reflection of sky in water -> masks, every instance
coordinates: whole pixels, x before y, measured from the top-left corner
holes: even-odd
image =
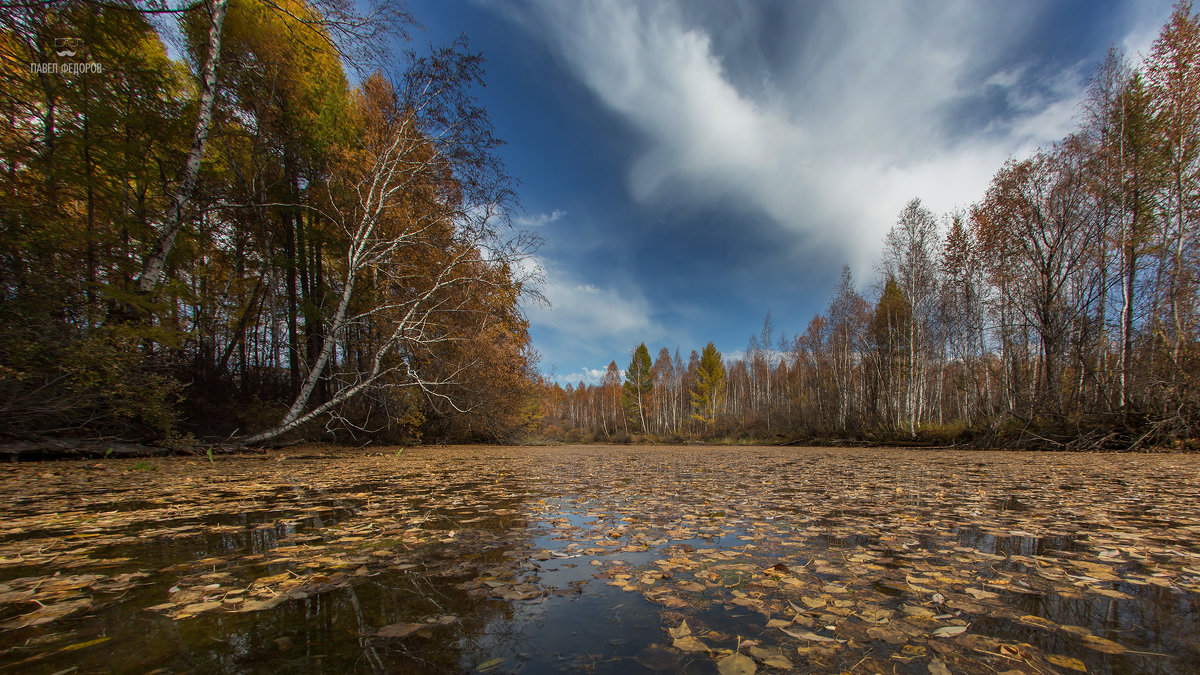
[[[15,498],[0,533],[0,555],[41,540],[56,553],[43,565],[0,565],[0,582],[31,578],[85,550],[93,563],[75,562],[63,574],[151,571],[143,583],[114,598],[98,592],[94,609],[41,626],[0,633],[0,666],[30,640],[52,651],[104,636],[104,643],[38,658],[48,672],[71,666],[240,672],[456,672],[502,657],[496,672],[636,672],[663,657],[649,645],[671,645],[666,630],[686,618],[707,646],[733,649],[739,637],[783,648],[802,666],[805,643],[768,628],[756,600],[776,607],[772,619],[805,611],[812,624],[794,627],[826,637],[857,636],[853,644],[807,668],[848,667],[865,658],[922,672],[929,658],[897,662],[900,646],[868,637],[860,615],[868,605],[899,620],[917,608],[932,616],[910,644],[927,645],[928,631],[958,612],[971,625],[963,639],[979,635],[1081,659],[1092,672],[1195,672],[1200,670],[1198,593],[1150,583],[1165,568],[1167,586],[1190,583],[1179,566],[1197,567],[1195,471],[1185,458],[1175,470],[1122,466],[1126,479],[1109,476],[1116,458],[992,455],[962,463],[953,454],[787,449],[448,449],[410,450],[401,460],[298,461],[281,467],[236,460],[222,463],[220,487],[187,491],[161,478],[119,475],[106,486],[97,480],[65,498],[51,490]],[[250,613],[212,611],[177,620],[141,609],[164,602],[171,587],[217,583],[224,594],[244,587],[256,577],[342,574],[340,586],[302,594],[268,610]],[[1081,646],[1079,635],[1021,619],[1027,615],[1087,630],[1143,654],[1109,655]],[[449,615],[456,620],[398,640],[370,636],[381,626]],[[478,580],[499,577],[498,585],[532,584],[536,598],[497,600]],[[714,670],[713,659],[696,653],[668,662],[693,673]],[[332,554],[355,559],[348,568],[313,561]],[[958,639],[937,644],[982,659]],[[0,605],[0,623],[22,615],[13,605]],[[967,586],[997,594],[992,600],[963,595]],[[762,571],[779,561],[787,572],[770,578]],[[848,602],[843,614],[832,613],[834,599]],[[794,588],[775,580],[783,576],[804,581]],[[679,589],[700,580],[702,592]],[[972,669],[947,657],[953,670]]]

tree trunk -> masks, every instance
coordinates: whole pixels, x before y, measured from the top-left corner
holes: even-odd
[[[184,212],[192,198],[199,172],[210,128],[216,90],[217,71],[220,59],[220,49],[223,27],[229,0],[211,0],[212,18],[208,36],[207,57],[202,73],[199,111],[191,147],[183,172],[171,197],[171,204],[167,211],[165,221],[154,249],[143,261],[142,271],[137,281],[137,289],[143,293],[151,293],[162,280],[166,262],[184,218]]]
[[[288,333],[287,344],[289,379],[289,393],[293,395],[298,391],[300,376],[300,369],[298,343],[296,268],[296,243],[295,228],[290,214],[285,211],[281,216],[282,225],[285,232],[285,250],[286,260],[285,279],[287,299],[287,329]]]

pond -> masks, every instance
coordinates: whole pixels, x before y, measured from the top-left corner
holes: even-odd
[[[0,672],[473,673],[1015,672],[1200,673],[1200,456],[1011,453],[851,448],[604,446],[460,447],[352,450],[311,447],[255,456],[57,462],[0,465]]]

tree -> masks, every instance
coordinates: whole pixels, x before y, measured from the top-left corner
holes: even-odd
[[[1078,316],[1088,305],[1088,299],[1072,291],[1081,285],[1071,283],[1074,277],[1085,271],[1084,265],[1094,249],[1095,227],[1085,186],[1081,154],[1071,145],[1063,145],[1048,153],[1040,153],[1031,159],[1018,162],[1010,161],[996,176],[978,212],[979,239],[990,260],[993,274],[1004,278],[1001,287],[1012,305],[1035,331],[1041,346],[1040,378],[1038,388],[1044,402],[1057,412],[1063,411],[1062,362],[1067,333]]]
[[[907,332],[908,363],[905,372],[907,380],[904,390],[904,404],[910,435],[914,436],[922,408],[925,381],[923,375],[928,348],[927,338],[937,297],[937,276],[936,253],[939,247],[936,218],[930,211],[922,206],[920,200],[914,198],[902,210],[897,221],[885,238],[883,265],[886,273],[894,277],[912,310],[908,323],[901,328]]]
[[[984,317],[984,302],[986,290],[983,268],[977,241],[961,213],[956,213],[951,217],[941,256],[941,273],[944,280],[943,295],[949,340],[957,358],[965,368],[966,374],[960,381],[963,400],[960,416],[969,423],[973,423],[975,417],[990,394],[989,373],[983,363],[986,352]]]
[[[1111,374],[1108,308],[1113,282],[1119,281],[1124,291],[1124,274],[1112,257],[1122,258],[1126,252],[1123,242],[1126,200],[1120,187],[1127,158],[1125,135],[1126,119],[1122,98],[1131,77],[1131,70],[1123,53],[1112,46],[1098,68],[1089,87],[1082,133],[1089,146],[1089,187],[1096,210],[1097,235],[1095,261],[1098,273],[1098,291],[1096,315],[1097,362],[1094,368],[1099,379],[1098,398],[1106,409],[1111,405]],[[1128,394],[1128,373],[1124,366],[1125,323],[1123,310],[1119,327],[1123,338],[1118,341],[1119,359],[1118,406],[1123,407]]]
[[[602,428],[606,437],[616,430],[616,421],[619,415],[621,395],[621,376],[619,368],[614,360],[608,365],[598,393],[601,398],[601,406],[600,415]],[[609,426],[610,422],[614,426],[610,432]]]
[[[0,73],[0,211],[0,347],[7,376],[0,376],[0,427],[17,434],[86,432],[146,438],[170,433],[178,419],[179,384],[169,375],[169,348],[180,345],[182,333],[169,327],[103,325],[112,305],[127,292],[138,240],[143,241],[166,206],[157,167],[174,164],[186,151],[178,141],[185,88],[182,68],[170,60],[153,26],[142,16],[116,7],[94,8],[75,3],[0,7],[4,27],[0,33],[4,65]],[[87,60],[104,63],[103,69],[66,77],[31,72],[30,63],[61,62],[54,45],[57,36],[78,37]]]
[[[895,430],[901,428],[905,408],[901,403],[906,400],[903,387],[909,379],[905,373],[910,364],[908,357],[910,350],[907,343],[911,335],[907,328],[912,322],[912,308],[894,277],[889,274],[871,320],[871,333],[875,348],[875,362],[877,389],[882,393],[876,399],[882,403],[883,410],[879,411],[888,428]]]
[[[652,366],[651,371],[653,386],[654,413],[657,418],[657,427],[660,432],[675,431],[674,418],[676,408],[674,402],[676,373],[671,353],[667,347],[662,347],[659,352]]]
[[[242,439],[253,444],[278,436],[322,415],[334,413],[339,405],[375,387],[410,388],[444,401],[460,413],[467,411],[441,389],[460,377],[458,370],[435,378],[424,365],[441,345],[465,339],[451,329],[462,313],[484,318],[473,306],[473,294],[497,286],[496,269],[507,270],[530,251],[530,240],[500,240],[495,220],[513,197],[508,179],[493,152],[498,143],[483,111],[477,108],[468,88],[480,82],[481,57],[449,48],[412,62],[400,96],[379,76],[367,80],[359,95],[359,112],[365,124],[361,146],[340,168],[340,181],[320,215],[341,229],[349,245],[341,272],[341,289],[324,334],[329,335],[286,413],[274,427]],[[363,366],[334,374],[338,386],[328,401],[310,404],[315,388],[330,367],[336,343],[351,330],[363,330],[371,337]]]
[[[772,351],[772,343],[774,342],[775,328],[769,309],[765,316],[758,340],[763,354],[762,375],[765,390],[763,398],[763,406],[765,417],[767,434],[771,434],[771,415],[773,402],[772,393],[772,377],[775,360]]]
[[[695,380],[691,393],[692,417],[703,424],[711,426],[723,408],[725,400],[727,372],[721,354],[715,347],[713,342],[709,342],[704,348],[698,360],[695,375]]]
[[[1195,196],[1200,188],[1200,16],[1193,15],[1190,2],[1180,2],[1157,38],[1147,62],[1148,89],[1166,162],[1166,203],[1162,244],[1165,250],[1163,256],[1170,280],[1165,292],[1171,315],[1168,331],[1173,377],[1178,378],[1180,350],[1185,341],[1185,322],[1195,320],[1196,286],[1200,280],[1195,273],[1194,256],[1196,233],[1193,223],[1196,216]]]
[[[195,191],[210,132],[219,86],[218,75],[222,68],[222,42],[231,0],[205,0],[187,9],[203,8],[205,17],[198,22],[203,40],[192,40],[192,55],[199,81],[199,104],[189,152],[171,193],[170,205],[152,248],[142,259],[141,271],[137,279],[137,290],[144,295],[154,291],[164,278],[165,268]],[[307,2],[292,0],[243,0],[235,4],[238,9],[289,23],[293,36],[302,35],[335,48],[341,58],[351,65],[361,64],[356,54],[379,55],[380,45],[395,36],[405,37],[404,29],[414,22],[406,10],[373,1],[366,14],[360,14],[358,8],[336,0],[314,0]],[[130,2],[128,10],[139,11],[135,3]],[[152,2],[149,12],[157,12]]]
[[[864,351],[864,339],[863,332],[867,324],[868,306],[854,288],[851,271],[848,265],[843,265],[841,278],[828,309],[830,331],[829,338],[832,363],[831,375],[837,385],[837,424],[839,429],[846,430],[850,425],[852,416],[856,411],[854,396],[856,390],[855,379],[860,354]]]
[[[156,244],[143,260],[142,269],[137,281],[137,289],[144,294],[153,291],[162,280],[167,258],[173,247],[180,228],[184,222],[185,211],[192,199],[209,135],[217,84],[217,71],[219,66],[224,22],[228,8],[229,0],[210,0],[204,4],[209,18],[205,51],[197,55],[200,77],[200,97],[196,122],[187,159],[171,194],[171,203],[159,232]]]
[[[643,434],[648,433],[647,420],[647,411],[650,407],[653,385],[652,363],[646,345],[642,342],[632,353],[630,364],[625,373],[625,380],[623,386],[622,402],[628,416],[634,418],[639,422]]]

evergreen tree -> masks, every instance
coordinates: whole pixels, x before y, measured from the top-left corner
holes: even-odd
[[[647,433],[647,413],[653,388],[652,366],[647,347],[642,342],[632,353],[630,365],[625,372],[625,380],[623,386],[622,402],[627,415],[631,419],[640,424],[643,434]]]
[[[706,424],[712,424],[724,405],[726,390],[727,373],[721,354],[710,341],[703,350],[696,371],[695,383],[691,393],[693,413],[692,417]]]

